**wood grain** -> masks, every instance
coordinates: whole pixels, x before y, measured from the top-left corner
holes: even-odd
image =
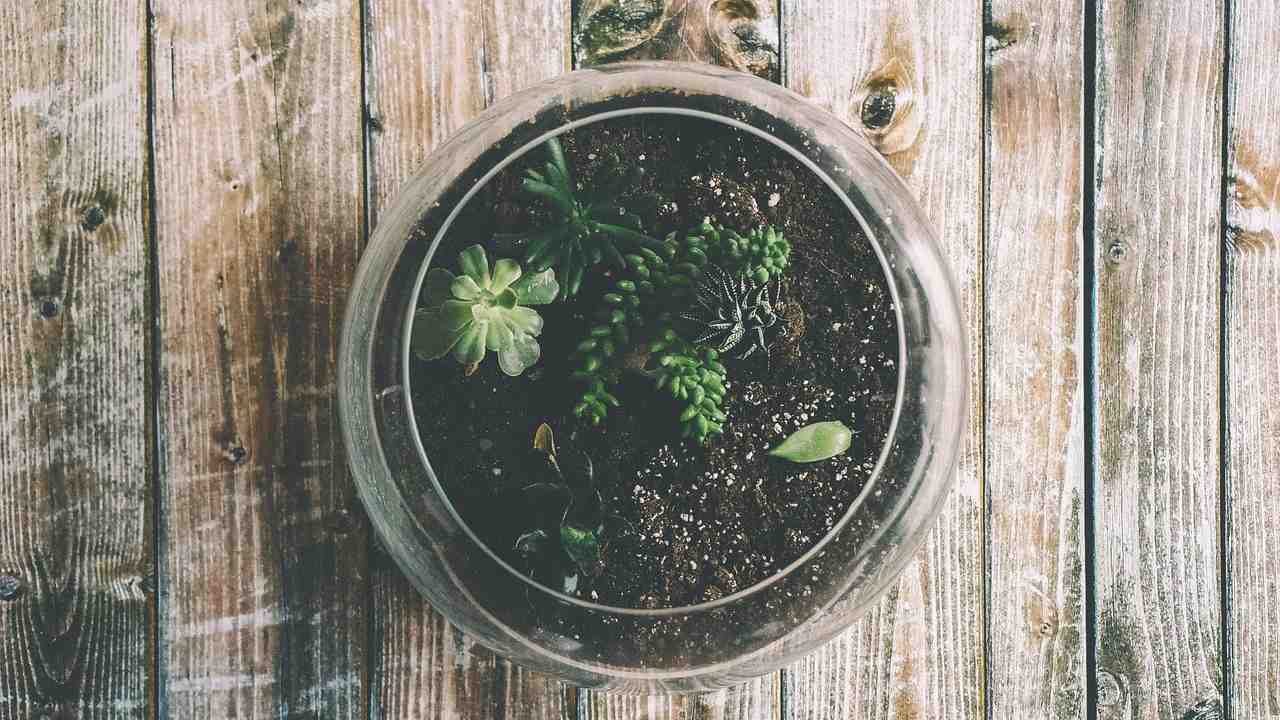
[[[777,80],[779,68],[778,0],[574,0],[574,54],[578,67],[618,61],[649,59],[708,62]]]
[[[783,4],[783,81],[862,129],[872,143],[903,176],[933,222],[960,285],[962,309],[970,324],[972,409],[953,494],[932,533],[891,594],[839,640],[784,673],[784,696],[790,718],[983,718],[983,664],[982,425],[983,261],[981,239],[981,66],[982,19],[979,5],[957,7],[929,2],[832,3],[819,0],[791,0]]]
[[[1165,0],[1145,3],[1102,3],[1099,16],[1096,116],[1096,235],[1094,263],[1097,270],[1096,499],[1097,655],[1100,718],[1181,718],[1199,701],[1222,693],[1219,572],[1219,362],[1220,224],[1223,21],[1223,4],[1198,0]]]
[[[1054,0],[993,0],[984,40],[987,84],[985,271],[986,461],[988,569],[989,711],[994,718],[1084,718],[1086,713],[1084,546],[1083,237],[1082,233],[1083,3]]]
[[[1268,0],[1235,0],[1231,7],[1228,107],[1227,234],[1229,241],[1226,317],[1228,344],[1228,493],[1231,517],[1229,528],[1231,606],[1230,627],[1232,716],[1238,720],[1270,720],[1280,716],[1280,641],[1274,633],[1280,622],[1280,503],[1275,499],[1280,477],[1280,373],[1276,348],[1280,347],[1280,135],[1280,79],[1275,70],[1275,56],[1280,44],[1280,7]]]
[[[642,696],[595,692],[584,692],[580,703],[580,719],[585,720],[766,720],[779,717],[781,706],[781,682],[779,673],[773,673],[727,689],[714,692],[672,696]]]
[[[156,231],[159,292],[162,527],[160,647],[161,715],[190,718],[293,717],[360,718],[365,717],[366,538],[339,438],[334,395],[335,355],[345,298],[360,248],[362,220],[359,6],[353,1],[307,0],[300,2],[158,0],[154,2]]]
[[[367,178],[372,220],[388,205],[397,189],[419,169],[432,149],[495,100],[568,70],[569,7],[566,0],[366,0],[365,68],[368,158]],[[548,677],[525,671],[499,660],[450,625],[404,580],[386,554],[374,553],[373,640],[377,657],[370,676],[373,716],[381,718],[567,718],[575,716],[575,691]]]
[[[0,718],[20,720],[37,717],[140,718],[150,714],[149,619],[151,569],[149,435],[145,420],[148,394],[145,130],[145,3],[136,1],[118,3],[21,1],[0,12],[0,248],[0,436]]]

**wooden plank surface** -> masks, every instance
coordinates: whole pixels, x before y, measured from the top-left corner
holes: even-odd
[[[290,717],[359,718],[365,717],[366,535],[341,447],[334,396],[334,362],[346,292],[360,249],[362,219],[359,6],[354,0],[308,0],[304,2],[155,0],[153,10],[157,271],[160,297],[161,563],[162,596],[159,637],[161,716],[192,718]]]
[[[0,301],[0,494],[0,718],[20,720],[37,717],[138,718],[149,716],[153,672],[148,663],[151,589],[149,434],[145,420],[149,390],[145,143],[145,3],[41,2],[23,0],[0,9]]]
[[[373,222],[436,146],[495,100],[568,70],[569,7],[566,0],[366,0],[365,67],[368,158],[367,181]],[[370,673],[371,715],[380,718],[558,718],[575,716],[575,691],[550,678],[519,669],[493,655],[447,623],[410,585],[386,554],[378,550],[373,554],[372,641],[376,658]]]
[[[1220,206],[1222,135],[1223,5],[1212,0],[1165,0],[1143,3],[1101,3],[1098,18],[1096,125],[1096,193],[1094,265],[1097,271],[1096,489],[1097,657],[1099,718],[1180,718],[1202,699],[1215,700],[1221,691],[1219,492],[1219,380]]]
[[[836,642],[784,672],[784,698],[790,718],[935,718],[951,720],[983,717],[982,356],[981,111],[982,83],[980,60],[982,18],[980,4],[942,5],[924,0],[906,3],[889,0],[861,3],[835,3],[818,0],[790,0],[783,4],[783,74],[785,84],[817,101],[863,132],[905,179],[938,230],[946,254],[960,284],[962,309],[970,327],[972,409],[953,494],[931,535],[888,597]]]
[[[1232,716],[1238,720],[1271,720],[1280,716],[1280,642],[1274,630],[1280,626],[1280,460],[1280,372],[1280,222],[1280,80],[1274,63],[1280,44],[1280,6],[1270,0],[1234,0],[1231,9],[1229,74],[1227,87],[1228,111],[1227,225],[1228,251],[1226,316],[1228,344],[1228,478],[1231,603],[1230,627]]]
[[[1084,539],[1083,237],[1082,233],[1083,7],[1079,0],[992,0],[984,42],[987,79],[985,243],[986,484],[987,510],[990,718],[1067,719],[1086,717]]]

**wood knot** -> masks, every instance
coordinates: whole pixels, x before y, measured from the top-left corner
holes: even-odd
[[[1125,242],[1118,240],[1111,243],[1107,249],[1107,262],[1113,265],[1119,265],[1124,259],[1128,252],[1128,247]]]
[[[81,226],[85,231],[92,232],[99,228],[106,220],[106,214],[102,207],[93,204],[83,211]]]
[[[336,535],[341,536],[349,534],[355,530],[357,526],[357,515],[346,507],[335,510],[328,523],[328,527],[330,531]]]
[[[21,579],[13,575],[5,574],[0,576],[0,601],[9,602],[16,600],[21,596],[24,586]]]
[[[859,119],[863,127],[863,134],[881,154],[889,155],[901,152],[915,145],[920,136],[923,114],[918,101],[915,78],[909,67],[895,55],[861,81],[852,99],[853,103],[850,115]]]
[[[1234,151],[1233,172],[1227,180],[1230,222],[1227,227],[1227,238],[1230,248],[1239,253],[1273,253],[1280,244],[1280,166],[1270,164],[1262,158],[1247,139],[1240,138]]]
[[[224,457],[231,463],[238,466],[244,464],[248,457],[248,452],[244,447],[237,443],[228,447],[224,453]]]
[[[1099,707],[1106,708],[1117,706],[1123,702],[1125,694],[1124,689],[1119,679],[1110,672],[1103,671],[1098,674],[1098,681],[1096,693],[1096,700]]]
[[[39,302],[38,313],[44,318],[51,319],[58,315],[60,310],[60,306],[56,299],[52,298],[44,298]]]

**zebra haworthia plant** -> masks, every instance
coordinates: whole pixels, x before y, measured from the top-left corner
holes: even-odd
[[[451,353],[456,361],[463,365],[467,375],[474,373],[488,352],[496,353],[501,371],[517,377],[540,359],[541,349],[537,339],[543,328],[543,318],[528,306],[551,303],[559,292],[558,284],[551,270],[533,274],[524,273],[518,262],[501,258],[491,268],[484,250],[480,245],[472,245],[459,254],[459,275],[442,268],[431,268],[426,278],[423,307],[416,312],[412,345],[415,354],[423,360],[433,360]]]

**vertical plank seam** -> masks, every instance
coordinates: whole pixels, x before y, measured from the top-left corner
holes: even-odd
[[[988,382],[986,352],[989,345],[987,335],[988,274],[983,266],[979,280],[978,301],[982,317],[978,335],[982,345],[973,355],[979,359],[979,391],[983,394],[977,401],[983,415],[978,424],[979,492],[979,537],[981,577],[980,595],[981,647],[979,676],[981,680],[979,716],[991,720],[993,711],[991,662],[992,634],[992,606],[991,577],[993,560],[990,521],[993,510],[987,482],[989,460],[986,450],[986,435],[988,415],[986,386]],[[981,0],[980,34],[978,40],[978,65],[981,75],[978,116],[980,152],[979,169],[979,261],[984,267],[988,256],[987,246],[990,235],[989,216],[991,148],[990,128],[992,73],[987,60],[986,39],[990,33],[993,23],[991,0]]]
[[[369,45],[368,0],[356,0],[358,7],[358,48],[360,57],[358,102],[359,106],[361,207],[360,212],[360,237],[361,255],[368,246],[371,231],[372,197],[369,162],[371,137],[369,123],[370,118],[368,93]],[[380,644],[376,642],[376,612],[374,571],[376,539],[367,513],[361,512],[359,516],[365,528],[365,568],[364,591],[365,648],[361,676],[363,700],[363,715],[366,720],[374,718],[375,691],[373,685],[373,670]]]
[[[1221,681],[1220,693],[1224,720],[1233,719],[1232,687],[1233,681],[1231,604],[1230,549],[1231,528],[1230,473],[1230,392],[1229,381],[1230,359],[1230,332],[1228,312],[1230,308],[1230,278],[1231,246],[1228,209],[1231,169],[1230,165],[1231,53],[1231,0],[1223,0],[1223,44],[1221,130],[1220,224],[1219,263],[1219,418],[1219,546]]]
[[[145,355],[148,366],[145,370],[147,380],[144,390],[144,406],[147,410],[148,495],[150,504],[151,583],[148,610],[150,616],[148,645],[150,677],[150,718],[168,717],[165,699],[166,675],[162,667],[162,604],[166,595],[162,564],[164,556],[164,514],[162,510],[160,411],[160,368],[161,358],[158,226],[156,171],[154,11],[153,0],[144,0],[144,117],[146,138],[145,163],[145,227],[147,274],[147,311],[150,319],[146,322]]]
[[[1102,0],[1084,0],[1083,53],[1082,184],[1082,261],[1084,278],[1083,299],[1083,365],[1082,381],[1084,400],[1084,577],[1085,671],[1085,704],[1087,720],[1096,720],[1098,716],[1097,695],[1097,549],[1096,545],[1097,441],[1096,364],[1097,302],[1096,248],[1097,120],[1098,22]]]

